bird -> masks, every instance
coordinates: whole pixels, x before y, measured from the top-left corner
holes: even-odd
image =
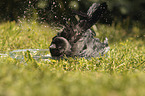
[[[74,25],[73,23],[69,25],[66,24],[63,30],[64,31],[59,32],[52,40],[52,44],[51,42],[49,49],[50,47],[50,52],[52,57],[61,57],[65,56],[70,57],[85,57],[85,58],[102,56],[103,55],[107,52],[109,48],[108,43],[108,39],[106,38],[107,39],[103,42],[99,42],[101,41],[97,38],[94,38],[95,34],[96,36],[95,32],[90,29],[99,19],[105,12],[107,10],[107,6],[106,2],[100,4],[94,3],[92,5],[88,10],[86,14],[84,12],[83,15],[84,19],[79,21],[78,23]],[[81,13],[77,15],[80,15],[81,17]]]

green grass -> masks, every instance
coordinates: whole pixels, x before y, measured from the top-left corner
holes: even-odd
[[[0,96],[145,96],[145,45],[144,39],[138,39],[134,37],[134,34],[127,36],[125,29],[117,29],[116,27],[103,25],[98,25],[99,27],[97,35],[101,40],[107,36],[109,40],[110,51],[107,53],[108,57],[93,58],[88,60],[83,58],[69,58],[65,60],[59,60],[41,61],[43,60],[36,61],[29,56],[24,59],[26,59],[25,63],[18,60],[13,59],[9,57],[0,57]],[[51,39],[56,33],[55,28],[54,29],[46,25],[41,25],[35,22],[28,23],[26,22],[20,23],[10,22],[0,24],[0,49],[1,53],[8,52],[17,49],[27,49],[32,48],[37,49],[48,49]]]

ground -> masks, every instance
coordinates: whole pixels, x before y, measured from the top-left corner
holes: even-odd
[[[109,40],[110,51],[108,52],[107,56],[93,58],[89,59],[81,58],[68,58],[64,60],[53,60],[47,61],[39,60],[37,61],[32,58],[30,53],[28,52],[25,53],[31,56],[25,57],[25,61],[16,60],[10,57],[0,57],[0,96],[145,96],[145,45],[144,38],[137,38],[138,33],[141,29],[135,26],[130,34],[128,35],[127,31],[119,26],[97,25],[98,30],[95,30],[98,38],[103,41],[106,36]],[[0,53],[7,53],[10,51],[17,49],[48,49],[52,38],[56,33],[57,28],[55,28],[46,24],[38,24],[37,22],[33,21],[30,23],[24,21],[20,23],[10,22],[0,24]]]

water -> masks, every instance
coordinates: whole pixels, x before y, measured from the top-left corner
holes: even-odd
[[[24,58],[29,56],[26,55],[29,50],[29,52],[32,58],[38,61],[40,60],[40,61],[44,60],[42,61],[51,61],[51,59],[56,59],[58,58],[53,58],[51,57],[49,49],[17,49],[19,50],[14,50],[7,53],[0,53],[0,58],[5,57],[10,57],[14,59],[19,60],[22,62],[25,62],[25,59]],[[108,46],[107,48],[106,46],[104,54],[105,52],[106,55],[104,56],[107,57],[109,56],[106,54],[108,52],[110,48]],[[85,59],[89,59],[91,58],[87,58]]]
[[[49,49],[17,49],[19,50],[14,50],[9,52],[6,54],[4,54],[0,53],[0,57],[8,57],[8,56],[14,59],[23,61],[26,53],[28,50],[30,53],[30,54],[32,57],[33,58],[36,60],[42,59],[40,60],[46,60],[50,61],[51,56],[49,52]]]

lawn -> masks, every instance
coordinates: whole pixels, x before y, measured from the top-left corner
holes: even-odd
[[[127,31],[119,26],[97,25],[96,36],[102,41],[106,36],[109,40],[110,51],[105,56],[101,57],[97,57],[89,59],[81,58],[67,58],[64,60],[55,60],[51,59],[50,61],[38,60],[32,59],[30,52],[25,52],[30,56],[26,56],[24,61],[14,59],[8,56],[3,58],[1,55],[0,62],[0,96],[145,96],[145,38],[137,38],[138,34],[142,30],[135,26],[134,26],[131,31],[128,35]],[[20,49],[48,49],[52,38],[57,32],[58,28],[50,26],[46,24],[38,24],[37,22],[33,21],[30,23],[24,21],[17,23],[13,22],[1,23],[0,26],[0,53],[7,53],[13,50]]]

